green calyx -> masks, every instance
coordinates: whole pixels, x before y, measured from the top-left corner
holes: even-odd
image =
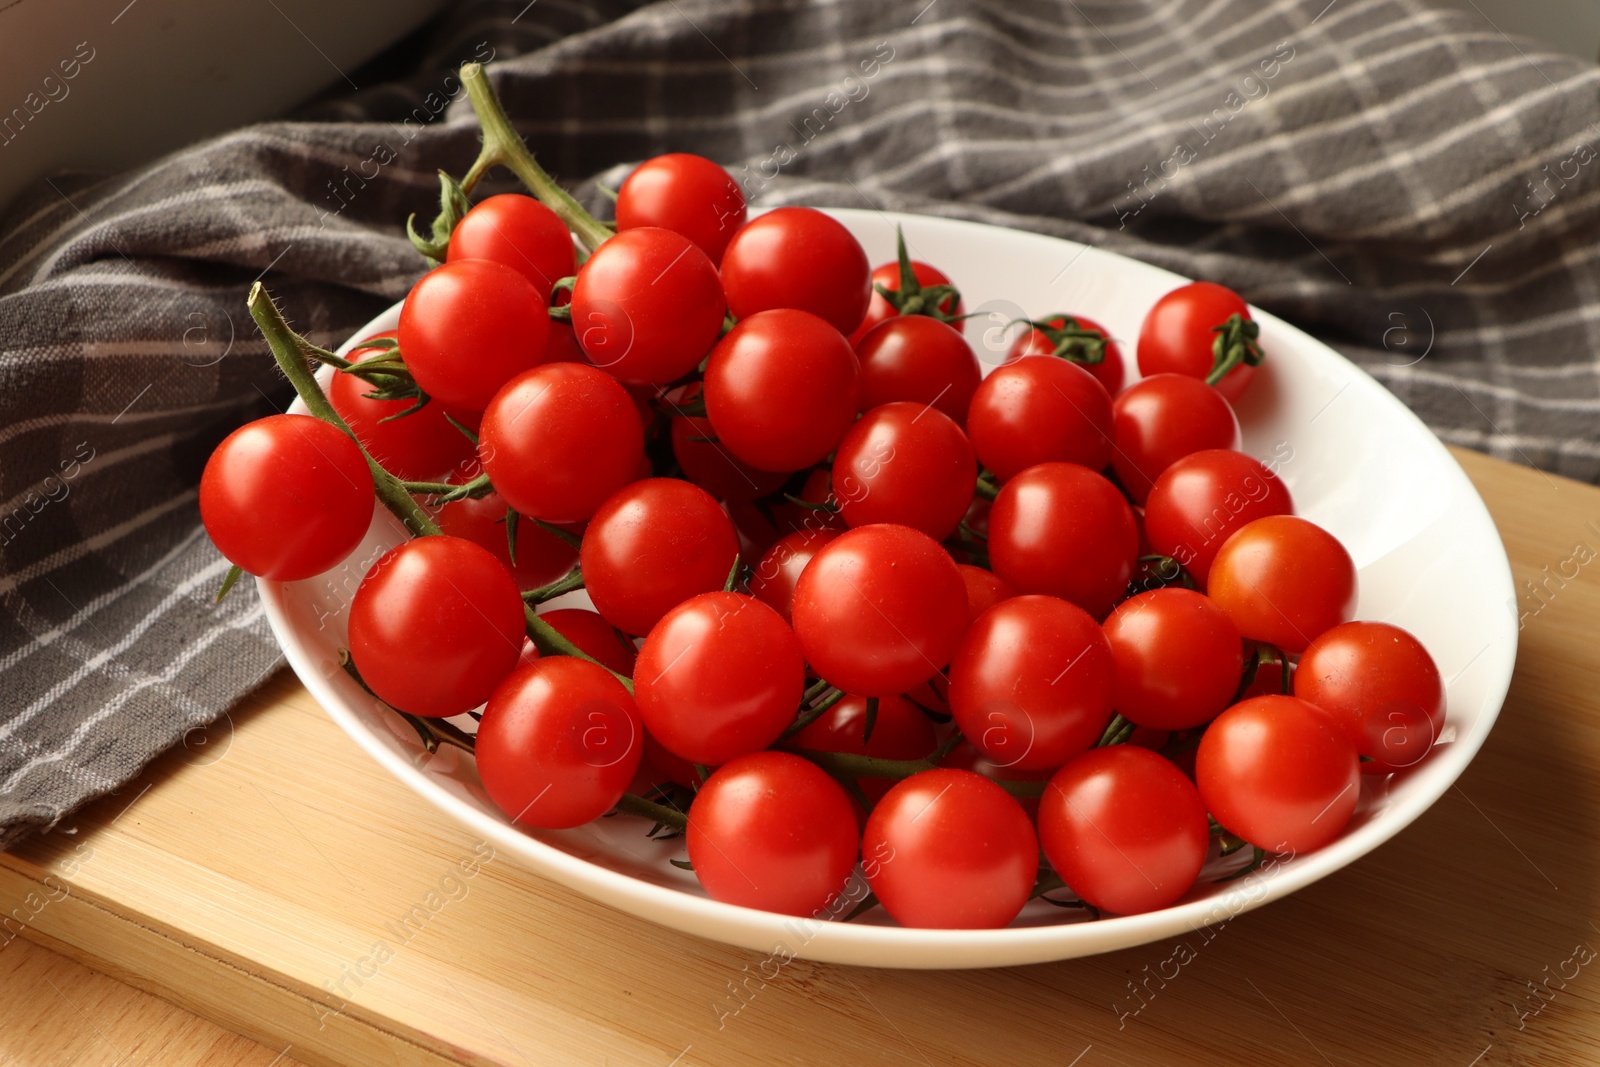
[[[1212,346],[1214,366],[1205,379],[1208,385],[1215,386],[1234,369],[1240,365],[1259,366],[1265,356],[1257,341],[1259,334],[1258,324],[1236,312],[1222,324],[1212,329],[1215,335]]]

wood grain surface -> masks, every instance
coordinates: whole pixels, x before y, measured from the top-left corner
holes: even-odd
[[[200,743],[168,754],[120,794],[83,813],[71,830],[39,837],[0,857],[0,908],[25,915],[21,938],[0,953],[0,1063],[268,1064],[280,1050],[307,1064],[981,1064],[1011,1067],[1247,1063],[1490,1065],[1594,1063],[1600,1055],[1600,560],[1573,567],[1600,550],[1600,490],[1467,453],[1457,454],[1494,512],[1525,595],[1521,658],[1503,715],[1484,749],[1455,787],[1406,831],[1365,859],[1289,898],[1204,933],[1089,959],[996,971],[910,972],[791,962],[779,968],[756,954],[683,936],[607,908],[529,874],[426,805],[364,756],[286,672],[238,707]],[[37,945],[164,999],[158,1000],[86,971]],[[237,1042],[197,1016],[261,1043]]]

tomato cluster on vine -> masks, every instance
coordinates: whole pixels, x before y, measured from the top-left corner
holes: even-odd
[[[1357,567],[1337,538],[1300,516],[1276,469],[1242,452],[1233,406],[1262,360],[1257,324],[1237,294],[1203,281],[1169,292],[1145,317],[1131,385],[1118,341],[1077,311],[1042,308],[987,377],[962,332],[963,300],[945,273],[906,254],[875,269],[851,231],[821,210],[787,206],[750,219],[736,182],[711,161],[677,153],[642,163],[616,193],[614,234],[585,247],[568,202],[504,193],[474,204],[447,178],[433,266],[408,294],[396,329],[340,360],[257,314],[312,414],[271,416],[236,431],[210,457],[199,492],[206,528],[229,561],[268,580],[307,580],[341,564],[367,535],[375,491],[415,535],[376,559],[349,604],[348,667],[364,687],[437,742],[473,748],[485,792],[510,820],[534,828],[573,828],[619,809],[655,820],[652,836],[683,835],[695,877],[715,900],[783,913],[820,914],[859,868],[889,916],[908,927],[1005,926],[1034,896],[1121,915],[1167,907],[1190,893],[1208,860],[1244,847],[1299,854],[1337,838],[1356,809],[1362,774],[1398,772],[1422,759],[1443,728],[1444,692],[1436,666],[1416,638],[1386,623],[1356,621]],[[308,354],[336,366],[325,395],[303,372]]]

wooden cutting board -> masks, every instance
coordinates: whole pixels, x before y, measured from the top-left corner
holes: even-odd
[[[623,1064],[878,1063],[1085,1067],[1112,1064],[1326,1063],[1479,1065],[1591,1062],[1600,1046],[1600,563],[1572,572],[1575,545],[1600,546],[1600,490],[1467,453],[1457,453],[1500,524],[1518,578],[1544,581],[1542,601],[1528,596],[1518,671],[1497,729],[1458,785],[1408,830],[1367,858],[1288,899],[1201,934],[1093,958],[1008,970],[945,973],[863,969],[795,961],[779,968],[756,954],[694,939],[609,909],[523,871],[400,786],[341,733],[286,671],[245,702],[205,738],[164,757],[135,783],[81,815],[72,830],[39,837],[0,859],[0,907],[25,909],[25,937],[261,1042],[247,1062],[268,1062],[279,1049],[309,1064]],[[131,1062],[169,1063],[159,1046],[133,1052]]]

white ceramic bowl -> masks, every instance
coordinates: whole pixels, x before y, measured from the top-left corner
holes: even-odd
[[[852,964],[916,968],[984,967],[1038,962],[1108,951],[1182,934],[1282,897],[1351,863],[1407,826],[1453,783],[1484,742],[1507,691],[1518,641],[1514,589],[1504,549],[1487,511],[1463,472],[1432,433],[1392,395],[1337,353],[1269,314],[1254,310],[1267,358],[1239,408],[1246,451],[1275,462],[1301,514],[1330,530],[1346,544],[1361,572],[1359,617],[1396,623],[1417,635],[1432,653],[1448,683],[1448,724],[1430,757],[1401,776],[1365,786],[1355,817],[1339,840],[1316,852],[1278,861],[1236,882],[1198,884],[1178,905],[1150,914],[1085,921],[1081,912],[1032,902],[1012,927],[987,931],[927,931],[895,927],[878,908],[854,922],[804,921],[711,901],[689,874],[666,863],[682,844],[647,841],[643,820],[618,815],[569,832],[525,831],[512,826],[485,796],[468,757],[448,747],[427,760],[412,729],[364,693],[337,665],[349,600],[370,561],[401,538],[400,525],[380,509],[364,544],[332,573],[299,583],[260,582],[270,621],[295,671],[334,719],[370,754],[420,795],[537,872],[625,911],[686,932],[756,950]],[[967,321],[966,332],[986,364],[997,365],[1009,339],[1005,324],[1023,313],[1080,312],[1102,323],[1122,345],[1133,378],[1133,342],[1147,308],[1185,279],[1152,266],[1051,237],[938,218],[844,210],[832,212],[858,236],[874,264],[894,258],[894,224],[903,224],[913,256],[944,268],[979,316]],[[397,325],[398,304],[356,333],[357,339]],[[1243,861],[1243,854],[1210,864],[1202,878],[1215,877]]]

